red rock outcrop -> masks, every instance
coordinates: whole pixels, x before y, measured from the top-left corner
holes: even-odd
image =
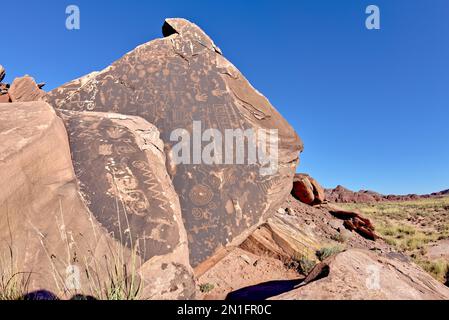
[[[348,210],[344,209],[332,204],[325,204],[324,208],[328,209],[330,213],[334,216],[339,219],[344,220],[343,224],[345,228],[351,231],[355,231],[367,239],[375,241],[380,237],[375,233],[375,227],[370,220],[366,218],[364,218],[360,212],[356,210]]]
[[[323,189],[318,182],[307,174],[296,174],[293,183],[292,195],[299,200],[304,203],[310,205],[321,204],[326,200],[325,193]]]

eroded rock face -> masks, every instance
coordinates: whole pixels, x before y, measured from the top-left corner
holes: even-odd
[[[277,213],[274,217],[270,218],[267,223],[258,228],[250,237],[244,241],[240,247],[255,254],[262,255],[266,255],[280,260],[286,263],[290,262],[294,259],[306,258],[310,260],[317,260],[315,255],[316,251],[320,249],[320,245],[312,231],[305,226],[300,226],[296,217]]]
[[[212,257],[223,247],[240,243],[278,207],[290,192],[299,153],[302,149],[302,143],[292,128],[261,94],[255,90],[238,70],[222,56],[221,51],[199,27],[183,19],[167,19],[163,27],[164,38],[155,40],[138,47],[101,72],[96,72],[62,86],[49,93],[48,101],[60,110],[108,112],[139,116],[156,126],[160,131],[166,150],[170,150],[178,143],[178,139],[170,139],[172,132],[177,129],[184,129],[193,138],[194,121],[200,122],[203,133],[207,129],[216,129],[225,137],[225,130],[239,129],[243,130],[276,129],[278,138],[269,142],[267,147],[278,146],[278,168],[270,174],[262,174],[262,161],[249,165],[246,155],[243,164],[236,164],[230,165],[224,164],[224,157],[209,165],[200,160],[195,165],[194,142],[187,146],[190,156],[190,163],[173,164],[173,157],[168,159],[168,166],[176,190],[180,198],[183,218],[188,234],[191,264],[196,266]],[[215,139],[196,143],[201,150]]]
[[[360,249],[350,249],[324,261],[324,263],[315,267],[325,271],[324,277],[294,290],[278,296],[273,299],[278,300],[338,300],[342,299],[353,300],[424,300],[449,299],[449,289],[401,255],[392,253],[381,255],[374,252]]]
[[[112,271],[127,266],[128,276],[134,275],[141,289],[138,297],[156,299],[186,299],[195,297],[195,285],[188,257],[187,238],[182,222],[179,201],[165,169],[165,156],[157,130],[143,119],[106,114],[61,113],[68,128],[76,127],[70,133],[70,146],[63,122],[49,105],[43,102],[0,104],[0,181],[8,181],[0,191],[0,253],[9,252],[9,245],[13,250],[13,262],[19,269],[12,272],[31,273],[29,290],[49,290],[63,299],[77,292],[101,298],[110,283]],[[151,181],[156,181],[157,188],[148,187]],[[70,152],[71,145],[73,151],[74,171]],[[93,286],[102,292],[92,291]],[[157,200],[164,200],[166,204],[162,204]]]

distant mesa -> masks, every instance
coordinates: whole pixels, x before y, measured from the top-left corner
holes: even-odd
[[[407,201],[423,199],[442,196],[449,195],[449,190],[445,190],[443,191],[425,195],[410,194],[406,195],[385,195],[372,191],[366,190],[362,190],[355,192],[340,185],[333,189],[325,189],[326,198],[329,202],[340,203],[370,203],[388,201]]]

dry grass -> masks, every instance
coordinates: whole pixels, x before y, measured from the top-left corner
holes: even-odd
[[[40,239],[41,245],[49,260],[52,270],[52,274],[59,292],[65,297],[75,297],[81,299],[90,297],[101,300],[142,300],[146,298],[141,295],[141,280],[137,271],[141,266],[141,260],[138,243],[132,243],[132,233],[123,202],[117,200],[117,217],[119,224],[119,245],[108,247],[109,252],[101,258],[94,255],[92,246],[98,243],[96,227],[92,224],[92,231],[95,236],[95,243],[82,239],[77,242],[73,242],[72,238],[67,232],[64,221],[64,214],[60,202],[60,222],[61,242],[65,244],[67,250],[65,259],[56,258],[49,249],[49,245],[45,242],[44,237],[36,229],[36,236]],[[17,257],[14,253],[15,247],[12,233],[10,229],[9,242],[4,252],[0,252],[0,300],[18,300],[25,299],[29,291],[30,280],[33,274],[22,270],[17,261]],[[78,276],[85,276],[87,280],[88,292],[77,290],[77,279],[73,277],[73,283],[66,271],[76,263],[79,272]],[[127,223],[122,227],[120,216],[121,211]],[[78,255],[81,251],[86,252],[84,256]],[[129,242],[130,250],[125,244]],[[9,227],[8,212],[6,214]],[[88,248],[88,250],[80,250],[80,248]]]
[[[29,285],[31,274],[31,272],[21,272],[16,263],[15,256],[13,250],[11,246],[8,246],[9,250],[7,254],[0,256],[0,300],[23,300],[28,292]]]
[[[341,204],[341,206],[350,209],[358,209],[367,217],[371,219],[375,226],[378,233],[384,238],[386,242],[407,254],[418,264],[440,281],[444,282],[448,271],[449,261],[441,259],[433,261],[426,256],[428,246],[432,244],[436,243],[440,240],[449,239],[449,197],[443,197],[439,198],[435,198],[401,202],[385,202],[369,204]]]

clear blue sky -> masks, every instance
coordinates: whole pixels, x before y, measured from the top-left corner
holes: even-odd
[[[326,187],[342,184],[352,189],[371,189],[385,193],[425,193],[449,188],[449,0],[381,0],[225,1],[79,1],[23,1],[2,1],[0,61],[8,71],[7,81],[27,73],[46,84],[48,90],[94,70],[101,69],[138,45],[161,36],[161,25],[165,17],[184,17],[200,25],[214,40],[224,53],[293,125],[306,144],[299,171],[310,173]],[[68,31],[65,27],[65,7],[70,4],[77,4],[81,11],[81,31]],[[370,31],[365,28],[365,8],[370,4],[379,5],[381,12],[381,31]]]

